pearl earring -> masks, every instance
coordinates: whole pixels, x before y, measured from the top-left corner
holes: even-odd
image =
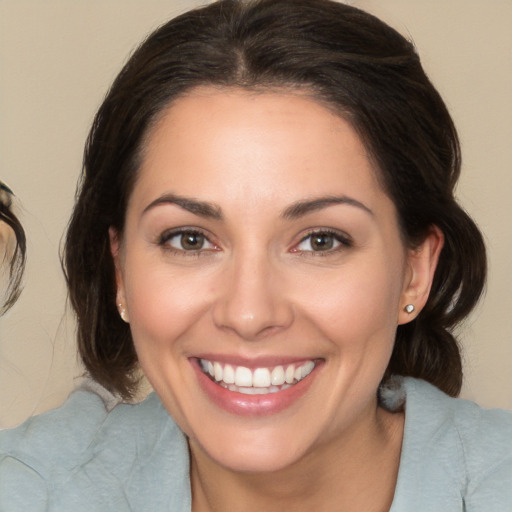
[[[128,323],[128,316],[125,307],[120,303],[119,302],[118,307],[119,313],[121,318],[124,322]]]
[[[404,309],[408,314],[410,314],[415,311],[415,306],[412,304],[407,304]]]

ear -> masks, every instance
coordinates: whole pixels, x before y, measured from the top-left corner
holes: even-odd
[[[408,269],[400,304],[400,309],[398,313],[398,324],[404,324],[409,322],[415,318],[427,302],[437,266],[440,254],[444,244],[444,236],[441,230],[437,226],[433,225],[422,243],[417,247],[408,251],[407,260]],[[409,305],[415,306],[413,311],[409,312],[405,309]]]
[[[119,234],[117,230],[111,226],[109,229],[110,249],[113,258],[115,269],[117,293],[116,294],[116,306],[123,321],[128,323],[129,321],[127,310],[124,282],[122,273],[121,256],[121,244]]]

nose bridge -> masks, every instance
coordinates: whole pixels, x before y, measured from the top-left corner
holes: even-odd
[[[239,336],[247,340],[258,339],[267,333],[287,327],[293,319],[291,304],[287,302],[283,290],[279,285],[279,270],[266,251],[261,248],[249,248],[237,254],[233,254],[229,266],[224,275],[224,281],[221,285],[222,292],[218,299],[214,309],[214,320],[217,326],[235,331]]]

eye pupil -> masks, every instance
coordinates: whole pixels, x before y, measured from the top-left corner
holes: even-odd
[[[204,236],[198,233],[184,233],[181,237],[181,243],[182,247],[186,250],[193,250],[202,249],[204,242]]]
[[[332,249],[334,244],[333,235],[326,233],[322,233],[316,234],[311,238],[311,246],[314,251],[319,251]]]

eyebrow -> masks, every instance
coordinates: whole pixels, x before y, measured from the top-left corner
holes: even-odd
[[[144,209],[143,214],[155,207],[166,204],[173,204],[178,206],[187,211],[199,216],[216,220],[222,220],[223,216],[221,208],[211,203],[181,196],[173,194],[164,194],[153,201]]]
[[[311,213],[333,205],[344,204],[358,208],[369,214],[373,217],[374,215],[373,211],[363,203],[357,200],[347,196],[323,196],[325,197],[314,198],[310,200],[299,201],[286,208],[282,215],[283,218],[287,220],[291,220],[299,218]]]
[[[373,216],[373,211],[361,202],[348,196],[324,196],[322,197],[299,201],[291,205],[284,210],[281,217],[287,220],[293,220],[333,205],[344,204],[358,208]],[[187,211],[199,216],[216,220],[223,220],[223,214],[220,207],[212,203],[169,193],[161,196],[154,200],[144,209],[143,214],[155,207],[162,205],[169,204],[176,205]]]

